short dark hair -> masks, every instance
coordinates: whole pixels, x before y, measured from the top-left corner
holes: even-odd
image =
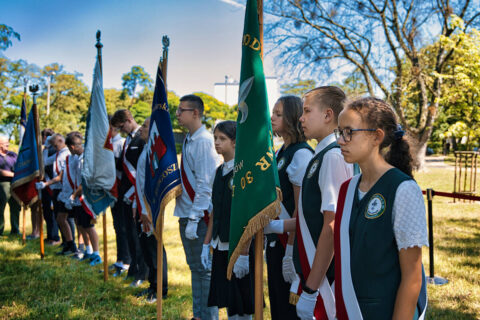
[[[332,109],[336,121],[338,121],[338,116],[343,109],[346,100],[346,96],[344,92],[341,88],[334,86],[323,86],[312,89],[304,95],[304,99],[308,97],[312,97],[316,103],[320,106],[324,108],[328,108]]]
[[[214,131],[218,130],[224,134],[231,140],[235,141],[236,139],[236,129],[237,123],[234,121],[230,120],[226,120],[218,123],[215,128]]]
[[[51,136],[55,133],[51,128],[45,128],[47,129],[43,129],[41,132],[42,137],[46,137]]]
[[[189,102],[191,106],[199,111],[200,115],[203,115],[204,109],[204,105],[203,100],[199,97],[195,95],[191,94],[187,95],[186,95],[180,98],[180,102]]]
[[[110,124],[115,127],[125,122],[129,119],[132,119],[133,117],[130,111],[126,109],[119,109],[121,110],[117,110],[111,118],[110,120]]]
[[[76,131],[74,131],[67,134],[65,142],[67,146],[71,146],[75,144],[80,140],[81,142],[83,139],[83,138],[80,132]]]

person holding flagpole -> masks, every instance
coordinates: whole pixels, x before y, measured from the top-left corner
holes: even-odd
[[[146,296],[146,300],[149,304],[157,301],[157,241],[153,234],[154,230],[153,225],[148,216],[148,211],[144,200],[145,192],[145,178],[146,172],[147,148],[144,148],[138,159],[137,166],[136,192],[135,201],[133,205],[136,210],[139,217],[138,223],[140,246],[144,256],[145,263],[147,264],[149,271],[148,275],[149,287],[135,295],[138,297]],[[162,298],[165,298],[168,292],[168,277],[167,258],[165,249],[163,246],[162,280]],[[149,137],[150,118],[146,118],[139,130],[139,137],[146,143]]]
[[[208,305],[220,308],[227,307],[228,319],[241,320],[251,319],[254,312],[254,263],[253,246],[251,245],[246,248],[235,264],[232,278],[228,280],[227,275],[231,205],[233,187],[233,172],[236,132],[236,121],[222,121],[215,126],[214,135],[215,147],[218,153],[223,156],[224,163],[217,168],[216,173],[212,178],[212,197],[211,202],[212,210],[210,214],[207,232],[204,240],[201,257],[203,266],[207,269],[211,269],[212,273],[208,301]],[[213,256],[210,261],[210,247],[213,247]]]
[[[284,96],[279,99],[274,106],[271,117],[272,129],[275,134],[283,138],[284,144],[276,153],[277,165],[282,195],[281,213],[278,219],[285,219],[296,218],[297,213],[300,190],[306,168],[313,154],[313,150],[306,142],[299,120],[302,113],[302,100],[295,96]],[[295,306],[289,303],[290,293],[290,284],[296,280],[297,276],[293,262],[293,246],[296,232],[290,232],[289,236],[272,234],[267,235],[266,253],[270,306],[272,319],[297,319]]]
[[[345,182],[341,187],[335,219],[335,292],[337,316],[338,320],[359,319],[424,319],[427,302],[426,285],[422,262],[422,246],[428,246],[425,206],[421,189],[412,177],[412,158],[407,140],[403,137],[405,132],[398,123],[393,110],[385,101],[371,97],[354,100],[347,104],[345,109],[340,113],[338,128],[335,133],[341,152],[348,163],[358,162],[362,173]]]
[[[296,282],[292,283],[293,291],[300,295],[296,307],[298,317],[302,319],[331,320],[335,319],[335,303],[334,296],[331,286],[334,280],[333,257],[333,232],[335,213],[338,194],[341,184],[353,175],[353,165],[345,162],[341,153],[333,132],[337,127],[338,116],[346,99],[345,93],[339,88],[334,86],[324,86],[313,89],[305,94],[303,104],[303,113],[300,120],[306,139],[317,139],[318,143],[315,149],[315,154],[308,164],[300,192],[297,219],[274,220],[266,228],[265,233],[280,233],[296,231],[296,236],[293,253],[293,259],[296,271],[300,276],[300,285]]]
[[[218,307],[207,307],[211,275],[210,269],[204,267],[200,258],[207,229],[208,217],[208,212],[212,190],[210,184],[210,179],[215,173],[219,160],[214,148],[213,138],[202,123],[204,108],[202,99],[194,95],[186,95],[181,98],[176,114],[179,124],[186,128],[188,132],[182,147],[181,173],[182,189],[182,194],[176,198],[176,204],[173,216],[179,217],[179,224],[180,234],[188,265],[191,271],[193,307],[193,318],[203,320],[218,319]]]
[[[125,228],[131,262],[126,276],[135,278],[129,286],[138,287],[146,279],[147,275],[148,269],[145,263],[139,240],[136,222],[137,217],[133,210],[132,205],[135,200],[136,170],[138,159],[144,147],[145,143],[137,133],[140,128],[129,110],[123,109],[116,111],[111,120],[111,124],[127,135],[122,152],[122,177],[119,188],[119,201],[121,201],[121,206],[123,222]]]

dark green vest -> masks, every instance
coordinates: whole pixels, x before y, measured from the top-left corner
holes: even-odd
[[[358,195],[358,185],[356,186],[349,227],[350,239],[350,247],[351,271],[353,284],[359,305],[364,319],[392,319],[396,295],[401,278],[401,272],[399,264],[398,250],[393,229],[392,211],[398,186],[403,182],[412,178],[394,167],[385,173],[360,201]]]
[[[233,169],[227,175],[223,176],[222,172],[223,170],[223,165],[217,168],[217,169],[212,189],[213,219],[212,240],[219,236],[221,242],[229,242],[230,218],[232,194],[232,187]]]
[[[290,181],[287,173],[287,169],[291,162],[294,156],[297,151],[304,148],[309,150],[313,153],[312,148],[305,142],[298,142],[300,143],[291,144],[286,148],[282,147],[279,151],[276,157],[280,184],[281,189],[282,193],[282,203],[286,209],[289,215],[292,216],[294,212],[295,208],[295,202],[294,195],[293,186]],[[272,241],[278,241],[278,235],[274,234],[268,234],[267,237],[268,243]]]
[[[335,142],[333,142],[312,158],[308,165],[303,179],[301,197],[303,214],[313,241],[316,247],[321,232],[323,227],[324,217],[320,210],[322,202],[321,191],[318,182],[320,169],[322,165],[324,155],[330,150],[334,148],[339,148],[339,145]],[[295,239],[293,258],[296,271],[302,275],[298,248],[297,238],[301,235],[297,234]],[[330,283],[333,281],[334,275],[333,260],[326,274]]]

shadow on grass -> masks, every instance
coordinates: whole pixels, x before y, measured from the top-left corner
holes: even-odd
[[[443,319],[448,320],[452,319],[459,320],[474,320],[478,319],[476,315],[470,312],[465,311],[461,306],[455,309],[447,308],[443,308],[436,305],[432,307],[429,303],[426,316],[426,319]]]

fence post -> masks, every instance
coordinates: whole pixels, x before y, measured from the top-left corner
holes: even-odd
[[[434,272],[434,250],[433,227],[433,202],[434,190],[429,187],[426,191],[428,211],[428,215],[429,247],[429,257],[430,275],[427,279],[427,283],[438,285],[442,285],[447,283],[448,281],[447,279],[440,277],[435,277]]]

